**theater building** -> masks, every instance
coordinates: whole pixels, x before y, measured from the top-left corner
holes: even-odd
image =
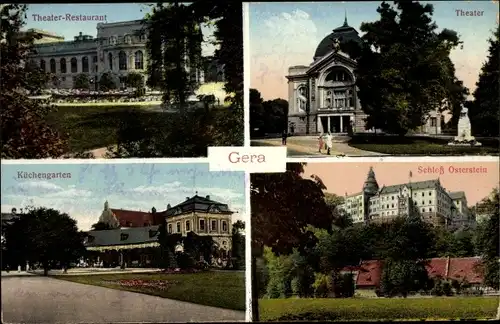
[[[44,71],[51,74],[49,88],[64,89],[72,89],[77,75],[86,73],[96,88],[91,90],[96,90],[99,77],[104,73],[110,73],[117,85],[123,85],[126,76],[130,73],[138,73],[143,74],[147,73],[148,55],[146,47],[148,36],[143,20],[128,21],[97,24],[97,38],[80,32],[73,40],[67,41],[62,37],[52,33],[40,30],[30,30],[40,35],[42,39],[35,41],[35,48],[36,54],[31,57],[32,61]],[[205,58],[204,69],[186,66],[193,80],[198,84],[206,82],[214,82],[224,79],[221,67],[211,58]],[[204,78],[205,70],[211,76]]]
[[[104,230],[89,230],[85,244],[88,250],[97,252],[96,256],[103,265],[111,267],[122,265],[129,267],[139,267],[158,266],[160,257],[158,239],[159,227],[163,221],[169,234],[180,234],[185,237],[190,232],[202,236],[211,236],[215,246],[215,252],[212,258],[213,266],[225,266],[231,257],[232,241],[232,216],[234,212],[229,209],[228,205],[211,200],[209,196],[202,197],[197,194],[192,197],[186,197],[186,200],[172,207],[168,204],[164,211],[158,213],[154,207],[150,212],[135,211],[119,209],[111,209],[107,200],[104,205],[104,209],[99,219],[99,223],[107,224],[112,229]]]
[[[375,129],[366,130],[365,125],[365,120],[367,116],[363,111],[357,94],[359,90],[356,85],[356,79],[355,75],[356,61],[350,58],[348,54],[338,50],[339,46],[351,42],[360,43],[361,39],[356,30],[348,24],[346,17],[343,25],[335,29],[319,43],[314,54],[313,61],[308,65],[290,66],[286,77],[288,81],[289,112],[288,117],[288,132],[294,134],[315,134],[320,133],[345,134],[367,132],[375,132]],[[420,132],[428,134],[441,134],[441,121],[444,117],[437,108],[429,113],[425,124],[421,127]]]

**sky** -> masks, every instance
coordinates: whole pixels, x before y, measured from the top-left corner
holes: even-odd
[[[259,3],[249,3],[250,42],[250,87],[260,91],[265,101],[279,98],[288,99],[287,81],[285,77],[289,66],[300,65],[309,65],[313,60],[314,51],[321,40],[343,24],[346,11],[349,25],[353,27],[362,35],[360,28],[361,23],[379,20],[379,15],[376,11],[381,1],[359,2]],[[444,28],[455,30],[464,43],[462,50],[458,49],[452,52],[451,57],[456,69],[456,75],[472,93],[475,87],[482,65],[486,59],[489,45],[487,41],[498,22],[498,1],[451,1],[421,2],[434,4],[433,20],[438,24],[438,32]],[[483,16],[457,16],[456,10],[471,10],[484,11]]]
[[[498,161],[494,162],[471,162],[443,163],[435,162],[431,163],[397,162],[374,162],[338,163],[310,162],[306,165],[304,176],[308,178],[313,174],[319,176],[327,187],[326,191],[340,196],[349,195],[361,192],[371,165],[373,168],[379,187],[407,183],[410,179],[408,174],[412,173],[411,181],[415,182],[435,179],[439,179],[443,187],[448,191],[465,191],[468,205],[472,206],[489,195],[494,188],[498,187],[499,172]],[[457,168],[485,168],[487,172],[481,173],[458,174],[450,171],[450,167]]]
[[[89,230],[91,225],[97,222],[104,208],[105,200],[109,202],[110,208],[143,211],[150,211],[154,206],[158,212],[166,210],[167,205],[175,206],[196,194],[203,197],[210,195],[210,199],[227,204],[231,210],[236,212],[233,216],[233,222],[240,220],[245,221],[245,178],[243,172],[209,172],[209,164],[203,163],[175,164],[171,163],[163,164],[141,163],[125,164],[1,164],[1,212],[9,212],[14,208],[19,209],[28,206],[53,208],[67,214],[76,220],[80,230]],[[69,173],[71,177],[52,179],[26,179],[19,176],[18,172],[55,173]]]
[[[81,32],[85,35],[97,36],[97,22],[110,23],[126,21],[143,19],[151,10],[147,3],[115,3],[111,4],[32,4],[28,5],[25,29],[33,28],[40,29],[51,32],[64,37],[66,41],[71,41]],[[74,15],[97,16],[105,16],[106,21],[40,21],[36,15],[42,16],[59,15],[66,17],[66,14]],[[207,25],[202,25],[202,32],[206,41],[213,40],[214,27]],[[205,42],[202,46],[202,52],[203,56],[209,56],[214,54],[215,46]]]

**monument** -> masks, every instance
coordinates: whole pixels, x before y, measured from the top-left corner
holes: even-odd
[[[471,135],[471,125],[470,120],[468,116],[468,109],[462,105],[462,109],[460,115],[457,127],[457,136],[455,136],[454,140],[448,143],[448,145],[463,146],[481,146],[482,144],[477,141],[474,136]]]

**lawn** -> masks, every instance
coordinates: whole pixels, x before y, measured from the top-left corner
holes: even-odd
[[[190,274],[171,274],[149,273],[106,274],[80,275],[66,275],[52,276],[55,278],[80,283],[142,293],[152,295],[204,305],[244,311],[246,308],[245,295],[245,281],[244,272],[215,271]]]
[[[323,321],[342,320],[366,320],[439,319],[490,319],[495,317],[499,302],[498,297],[434,297],[430,298],[366,298],[332,299],[328,298],[322,299],[301,299],[297,298],[281,299],[259,299],[260,321],[282,321],[305,320],[310,321],[319,320]]]
[[[140,122],[150,125],[153,127],[165,127],[169,114],[158,111],[153,111],[147,107],[142,107],[138,105],[118,106],[86,106],[57,106],[54,112],[50,113],[48,120],[49,124],[63,134],[67,134],[69,138],[70,152],[81,152],[108,146],[117,143],[117,131],[123,123],[130,119],[131,114]]]
[[[348,142],[349,146],[363,150],[393,155],[499,155],[499,141],[495,138],[489,138],[477,139],[482,143],[482,147],[470,147],[452,146],[446,145],[451,139],[443,138],[438,138],[419,136],[409,136],[401,138],[397,136],[356,135]]]

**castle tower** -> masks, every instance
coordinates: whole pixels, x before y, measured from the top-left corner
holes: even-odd
[[[373,172],[373,167],[370,167],[370,169],[368,173],[367,178],[364,183],[363,188],[363,193],[368,196],[373,196],[378,193],[379,188],[378,184],[376,180],[374,170]]]

